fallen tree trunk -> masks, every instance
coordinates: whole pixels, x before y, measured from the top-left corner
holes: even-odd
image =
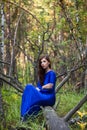
[[[54,110],[53,108],[48,106],[49,107],[45,107],[44,110],[44,114],[46,121],[46,130],[70,130],[70,129],[67,122],[64,121],[63,118],[58,117],[58,116]]]
[[[58,117],[58,116],[55,111],[54,108],[55,110],[57,106],[55,105],[53,110],[53,108],[49,106],[44,108],[43,110],[45,119],[46,119],[46,130],[70,130],[67,122],[64,122],[66,121],[62,118]],[[63,80],[56,88],[56,93],[60,90],[62,86],[66,83],[69,78],[71,74],[70,72]]]
[[[87,101],[87,95],[86,95],[82,98],[84,99],[81,99],[79,103],[71,110],[62,118],[58,117],[58,116],[52,107],[45,107],[43,111],[44,111],[44,115],[46,120],[47,130],[70,130],[68,125],[68,121],[71,119],[75,112],[81,108],[83,104]],[[59,86],[58,88],[57,86],[56,92],[58,92],[63,85],[64,84],[65,84],[67,80],[70,76],[70,72],[68,75],[68,77],[67,75]],[[54,108],[56,108],[55,106]]]
[[[75,112],[81,108],[83,104],[87,101],[87,95],[86,95],[82,98],[84,99],[81,99],[79,103],[72,109],[63,117],[62,118],[58,117],[58,116],[53,108],[48,106],[49,107],[45,107],[43,111],[44,111],[44,115],[46,120],[47,130],[70,130],[68,124],[68,122],[75,113]]]

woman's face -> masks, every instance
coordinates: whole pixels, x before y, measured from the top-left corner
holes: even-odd
[[[48,69],[49,68],[49,64],[51,63],[47,62],[49,61],[44,58],[42,59],[41,60],[41,67],[44,69]]]

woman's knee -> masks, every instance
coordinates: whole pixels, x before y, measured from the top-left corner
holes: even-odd
[[[29,88],[34,86],[31,84],[27,84],[25,87],[25,89],[31,89]]]

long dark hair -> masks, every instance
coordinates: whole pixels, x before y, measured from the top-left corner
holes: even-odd
[[[44,57],[50,64],[49,63],[49,68],[51,68],[51,62],[48,55],[44,55],[39,58],[38,68],[38,72],[39,80],[42,86],[44,82],[44,80],[45,70],[44,70],[41,65],[41,61]]]

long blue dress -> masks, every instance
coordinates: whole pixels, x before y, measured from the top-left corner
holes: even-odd
[[[32,115],[30,114],[35,113],[33,114],[38,113],[39,109],[40,111],[40,106],[53,106],[55,103],[55,89],[56,77],[56,73],[52,70],[48,72],[45,74],[44,82],[44,86],[45,85],[49,83],[52,83],[53,85],[53,87],[49,89],[44,88],[43,90],[42,87],[39,81],[37,84],[37,87],[41,90],[39,91],[35,88],[36,87],[30,84],[27,84],[25,87],[22,97],[21,108],[21,117],[23,117],[28,114],[28,115]]]

